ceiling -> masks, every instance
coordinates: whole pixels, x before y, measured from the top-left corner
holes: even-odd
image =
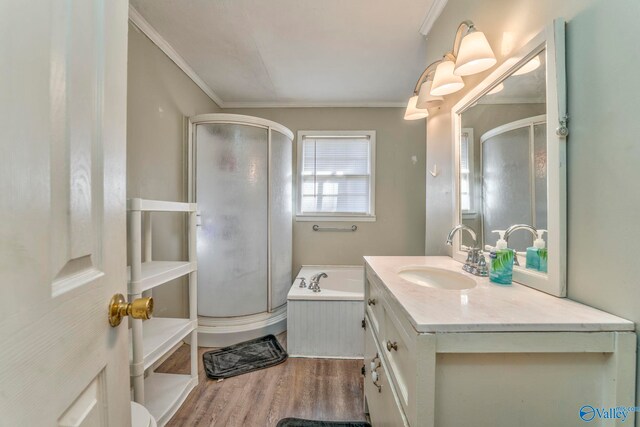
[[[418,77],[426,65],[426,42],[421,30],[426,33],[424,25],[434,21],[443,6],[439,0],[189,0],[131,0],[131,5],[145,26],[132,19],[154,41],[180,57],[192,78],[216,101],[224,107],[299,106],[404,106]]]

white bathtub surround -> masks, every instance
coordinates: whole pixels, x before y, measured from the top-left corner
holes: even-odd
[[[306,288],[299,288],[299,280],[295,280],[288,294],[287,315],[287,344],[290,357],[345,358],[362,358],[364,345],[364,332],[362,325],[364,306],[364,270],[362,266],[303,266],[296,277],[305,277],[308,287],[311,276],[324,271],[328,277],[320,280],[320,292],[314,292]]]

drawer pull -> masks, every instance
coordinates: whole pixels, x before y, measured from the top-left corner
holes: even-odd
[[[391,341],[387,341],[386,346],[387,349],[390,353],[392,349],[393,350],[397,351],[398,349],[397,342],[393,342],[393,344]]]
[[[367,302],[368,305],[371,306],[375,305],[376,303],[376,299],[374,298],[369,298]]]

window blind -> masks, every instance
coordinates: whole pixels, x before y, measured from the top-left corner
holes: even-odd
[[[358,137],[304,137],[302,143],[301,199],[300,214],[316,213],[325,214],[332,213],[352,215],[365,215],[370,213],[371,154],[370,137],[366,136]]]

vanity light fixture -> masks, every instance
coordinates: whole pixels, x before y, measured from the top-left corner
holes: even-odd
[[[428,80],[421,86],[417,100],[416,104],[418,108],[425,109],[438,106],[445,100],[442,96],[435,96],[431,94],[432,80]]]
[[[404,118],[406,120],[415,120],[424,118],[428,117],[428,111],[425,109],[421,109],[417,108],[416,104],[418,99],[417,95],[410,97],[405,113]]]
[[[453,56],[451,54],[447,54],[437,66],[435,73],[431,90],[431,94],[437,96],[444,96],[459,91],[464,87],[464,83],[462,79],[459,75],[454,74],[455,64]]]
[[[492,67],[497,62],[494,54],[484,34],[476,29],[472,21],[462,21],[458,27],[455,37],[452,51],[445,54],[443,58],[431,64],[423,71],[416,84],[413,95],[409,100],[404,120],[414,120],[424,118],[428,116],[426,109],[437,106],[444,101],[442,96],[456,92],[464,88],[464,82],[461,77],[482,72]]]

